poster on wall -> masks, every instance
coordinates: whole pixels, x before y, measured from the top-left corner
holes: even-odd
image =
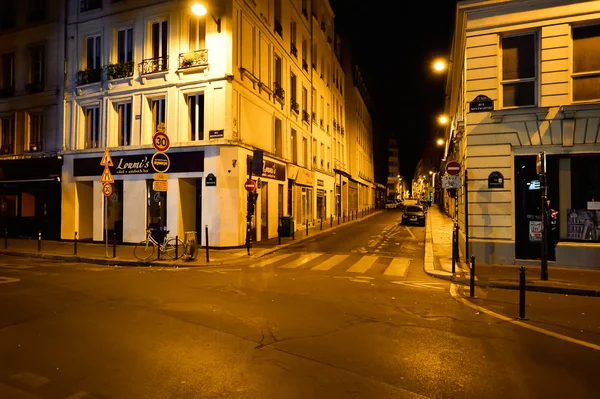
[[[567,209],[567,238],[572,240],[591,241],[600,241],[600,212],[592,210],[580,209]]]
[[[542,238],[542,222],[540,221],[529,221],[529,238],[530,242],[541,242]]]

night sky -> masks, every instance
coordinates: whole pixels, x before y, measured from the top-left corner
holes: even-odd
[[[400,172],[408,181],[412,179],[416,165],[426,152],[437,151],[441,156],[441,150],[435,148],[435,139],[443,134],[437,122],[437,117],[444,112],[444,90],[446,75],[432,72],[432,61],[439,57],[447,57],[450,50],[455,14],[456,1],[450,0],[399,2],[344,0],[329,0],[336,14],[335,25],[339,34],[348,34],[352,43],[354,61],[361,70],[372,100],[371,112],[374,128],[374,153],[376,165],[376,181],[385,184],[387,177],[387,138],[396,138],[399,142]]]

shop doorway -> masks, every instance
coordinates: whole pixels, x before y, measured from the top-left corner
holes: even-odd
[[[317,192],[316,206],[317,208],[317,215],[318,219],[323,220],[321,219],[326,219],[326,195],[324,190],[318,189]]]
[[[112,241],[113,235],[118,242],[122,242],[123,238],[123,180],[117,180],[112,185],[112,194],[106,198],[107,214],[107,228],[108,236]]]
[[[147,180],[147,220],[148,228],[163,230],[167,228],[167,192],[154,191],[153,186],[153,180]]]
[[[202,179],[197,179],[196,182],[195,208],[195,229],[197,237],[196,238],[198,243],[202,243],[202,230],[203,232],[202,223]]]
[[[93,181],[78,181],[76,184],[76,192],[78,203],[78,221],[76,229],[77,231],[79,240],[93,240],[93,226],[94,204],[94,198]],[[97,192],[98,197],[102,195]]]
[[[261,240],[265,240],[268,239],[269,232],[268,225],[269,227],[268,218],[268,182],[262,182],[261,185],[261,196],[260,194],[261,202],[260,214],[261,222]]]

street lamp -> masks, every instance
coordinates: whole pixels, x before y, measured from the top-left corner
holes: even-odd
[[[436,143],[438,146],[442,146],[444,143],[444,139],[440,138],[438,139],[437,139]]]
[[[445,60],[439,59],[440,60],[436,60],[433,65],[434,70],[438,72],[441,72],[447,69],[447,64]]]
[[[445,115],[441,115],[440,117],[439,115],[438,121],[441,125],[445,125],[447,124],[449,120],[447,116]]]
[[[199,3],[194,3],[191,7],[191,12],[197,16],[203,16],[207,14],[207,10],[205,6]],[[221,31],[221,20],[220,18],[216,18],[211,14],[212,17],[217,27],[217,32],[220,33]]]

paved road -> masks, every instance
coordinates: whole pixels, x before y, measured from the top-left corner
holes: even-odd
[[[596,398],[600,385],[597,373],[600,351],[532,331],[480,312],[451,297],[449,283],[428,277],[422,271],[422,250],[401,245],[414,239],[384,231],[400,213],[382,213],[382,218],[336,230],[335,238],[327,236],[288,250],[288,256],[297,259],[315,252],[321,254],[297,267],[283,268],[287,261],[258,267],[247,265],[198,269],[127,268],[46,263],[42,261],[0,257],[0,399],[98,399],[279,398],[544,398],[553,397]],[[315,270],[319,258],[326,260],[337,255],[360,258],[355,262],[347,259],[328,270]],[[412,259],[402,275],[384,274],[395,258]],[[349,272],[350,268],[371,255],[379,260],[363,272]],[[369,246],[369,242],[379,236],[383,246]],[[418,228],[410,228],[418,241],[423,237]],[[367,253],[350,251],[361,247],[371,248]],[[335,240],[349,251],[336,251]]]

